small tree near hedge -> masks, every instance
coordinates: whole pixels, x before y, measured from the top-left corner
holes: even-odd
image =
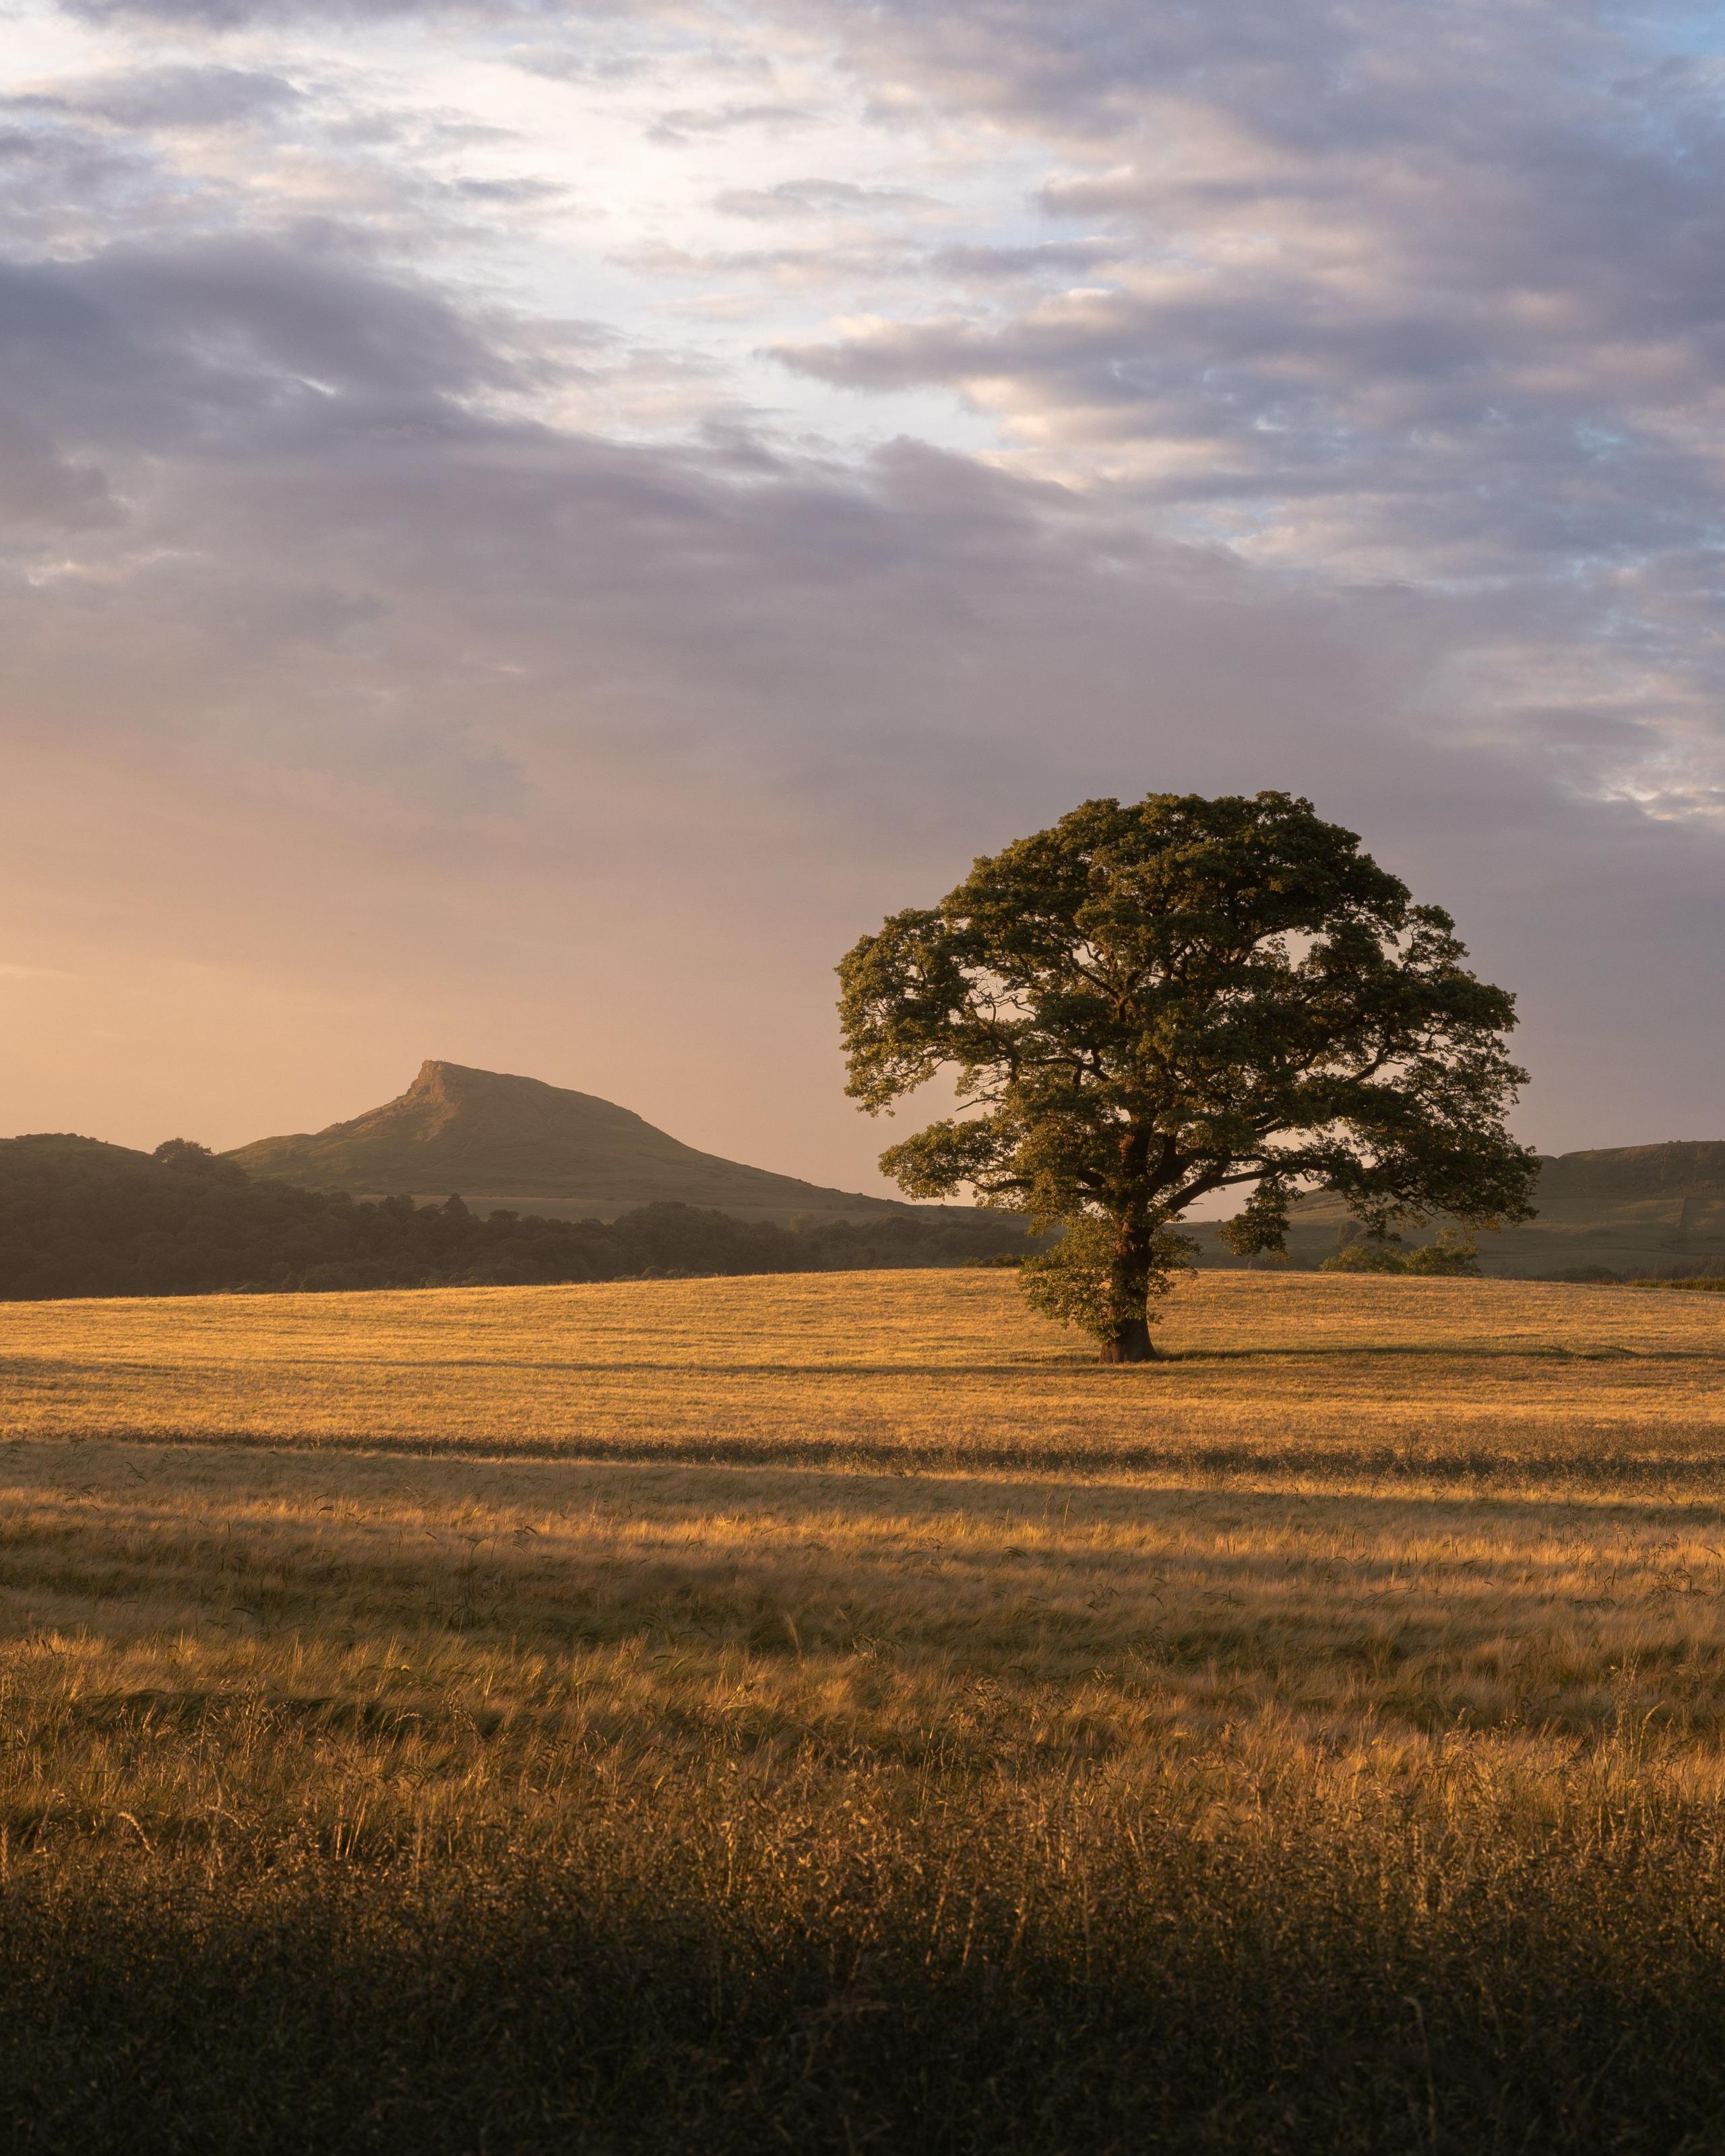
[[[1537,1157],[1511,1138],[1503,1119],[1525,1077],[1504,1053],[1514,999],[1470,973],[1449,915],[1425,905],[1303,799],[1267,791],[1250,798],[1153,794],[1132,805],[1097,799],[987,858],[937,906],[895,914],[840,963],[841,1018],[852,1096],[878,1113],[942,1073],[957,1081],[960,1111],[887,1149],[880,1165],[912,1197],[946,1197],[965,1188],[1061,1239],[1021,1269],[1032,1305],[1092,1333],[1106,1363],[1151,1358],[1150,1311],[1191,1247],[1176,1224],[1198,1201],[1235,1187],[1251,1194],[1223,1234],[1240,1255],[1283,1250],[1291,1200],[1306,1188],[1337,1192],[1372,1237],[1440,1213],[1471,1229],[1527,1219]]]

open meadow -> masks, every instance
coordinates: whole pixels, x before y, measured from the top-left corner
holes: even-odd
[[[1024,1311],[1009,1273],[919,1271],[414,1292],[8,1305],[0,1315],[0,2133],[17,2150],[1425,2151],[1725,2151],[1725,1298],[1491,1281],[1209,1272],[1177,1290],[1153,1365],[1114,1369]]]

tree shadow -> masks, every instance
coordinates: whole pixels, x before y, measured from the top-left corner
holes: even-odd
[[[1043,1440],[943,1444],[874,1438],[686,1437],[667,1442],[626,1436],[510,1439],[501,1442],[429,1445],[423,1439],[357,1431],[296,1437],[244,1430],[194,1431],[115,1428],[97,1434],[36,1432],[12,1440],[19,1445],[86,1445],[251,1452],[310,1461],[324,1455],[400,1458],[444,1468],[464,1463],[494,1468],[520,1463],[785,1471],[905,1477],[1005,1476],[1041,1485],[1168,1475],[1185,1489],[1209,1485],[1306,1500],[1324,1495],[1295,1486],[1317,1476],[1420,1497],[1435,1485],[1473,1500],[1537,1504],[1563,1501],[1523,1492],[1533,1481],[1597,1498],[1666,1488],[1670,1502],[1693,1510],[1700,1497],[1725,1513],[1725,1432],[1715,1450],[1502,1450],[1476,1447],[1439,1453],[1343,1437],[1270,1447],[1239,1443],[1166,1443],[1141,1440],[1084,1444]],[[1336,1496],[1348,1507],[1372,1502],[1369,1495],[1350,1490]]]

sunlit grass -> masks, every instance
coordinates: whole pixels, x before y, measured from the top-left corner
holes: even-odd
[[[1705,2148],[1725,2102],[1725,1312],[1710,1298],[1492,1282],[1207,1276],[1176,1296],[1158,1366],[1111,1371],[1023,1312],[1009,1276],[921,1273],[393,1295],[10,1306],[0,1457],[1,2112],[21,2147],[563,2148]]]
[[[1163,1336],[1170,1359],[1144,1372],[1101,1369],[1080,1342],[1024,1312],[1009,1276],[913,1273],[374,1294],[13,1305],[6,1317],[6,1420],[18,1434],[265,1442],[513,1455],[1027,1471],[1266,1476],[1331,1489],[1353,1474],[1621,1487],[1625,1478],[1707,1494],[1725,1446],[1725,1341],[1711,1299],[1541,1284],[1211,1274],[1181,1289]]]

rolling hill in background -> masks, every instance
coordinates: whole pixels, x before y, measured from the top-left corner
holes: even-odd
[[[611,1101],[526,1077],[490,1072],[431,1059],[398,1098],[320,1132],[263,1138],[225,1154],[254,1176],[357,1196],[459,1194],[475,1210],[508,1207],[553,1217],[608,1219],[647,1204],[667,1200],[720,1209],[743,1219],[783,1224],[798,1218],[863,1220],[932,1210],[819,1186],[697,1151]]]
[[[184,1139],[169,1140],[149,1153],[64,1132],[0,1139],[0,1302],[64,1297],[557,1284],[654,1276],[870,1270],[994,1262],[1024,1250],[1023,1230],[1001,1216],[958,1209],[886,1209],[880,1218],[809,1217],[793,1226],[658,1200],[608,1220],[572,1220],[393,1194],[377,1201],[250,1176],[243,1166]]]
[[[1481,1270],[1506,1276],[1545,1277],[1596,1269],[1604,1273],[1661,1275],[1725,1266],[1725,1142],[1673,1142],[1643,1146],[1584,1151],[1542,1158],[1533,1222],[1479,1238]],[[1324,1195],[1301,1201],[1294,1209],[1287,1249],[1296,1265],[1312,1265],[1336,1253],[1353,1227],[1341,1201]],[[1237,1263],[1220,1243],[1213,1225],[1196,1229],[1204,1265]],[[1428,1240],[1430,1230],[1407,1236],[1409,1243]]]
[[[865,1220],[942,1211],[826,1188],[696,1150],[611,1101],[526,1077],[488,1072],[433,1059],[399,1098],[321,1132],[261,1139],[225,1155],[254,1176],[361,1197],[399,1194],[439,1199],[458,1191],[474,1209],[506,1207],[557,1218],[606,1218],[667,1199],[762,1222]],[[1535,1222],[1481,1239],[1481,1263],[1487,1272],[1527,1278],[1584,1271],[1653,1275],[1725,1267],[1725,1142],[1674,1142],[1569,1153],[1542,1160]],[[1296,1206],[1288,1249],[1296,1265],[1313,1265],[1335,1253],[1353,1229],[1339,1201],[1317,1196]],[[1210,1224],[1195,1229],[1204,1265],[1235,1264]]]

